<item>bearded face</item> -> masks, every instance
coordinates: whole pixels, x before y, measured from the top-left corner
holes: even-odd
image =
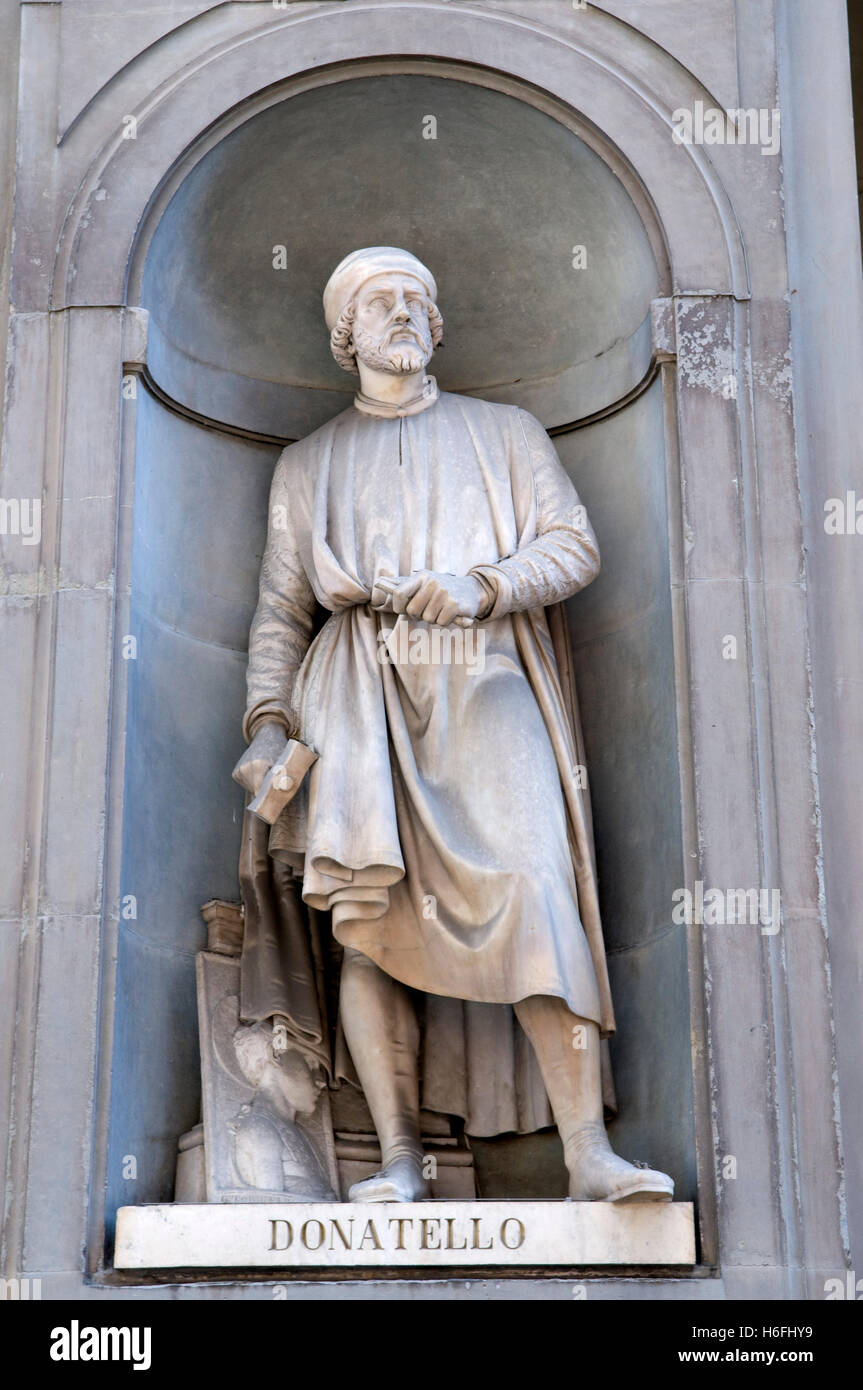
[[[395,273],[375,277],[364,285],[358,297],[352,335],[357,358],[371,368],[395,375],[405,375],[422,371],[432,356],[433,345],[428,313],[428,300],[424,287],[413,276]]]
[[[417,373],[425,367],[432,355],[432,342],[426,319],[425,328],[419,325],[410,333],[392,331],[379,335],[355,326],[353,336],[357,357],[367,365],[375,369],[398,375]]]

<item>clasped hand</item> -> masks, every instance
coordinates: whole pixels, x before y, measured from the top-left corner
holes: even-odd
[[[415,619],[443,626],[469,626],[477,618],[486,597],[482,584],[471,575],[462,577],[422,570],[407,576],[379,578],[372,591],[371,607],[380,611],[404,614]]]

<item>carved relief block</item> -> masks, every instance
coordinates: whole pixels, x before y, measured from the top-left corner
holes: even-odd
[[[277,1060],[272,1054],[270,1024],[243,1025],[239,1015],[240,962],[212,952],[200,952],[197,959],[198,1002],[202,1071],[202,1097],[207,1202],[277,1202],[337,1200],[338,1180],[328,1098],[323,1076],[316,1074],[302,1053],[292,1047]]]

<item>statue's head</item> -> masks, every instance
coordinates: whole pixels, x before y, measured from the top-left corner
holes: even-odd
[[[233,1032],[233,1047],[242,1074],[249,1086],[267,1096],[280,1112],[310,1114],[315,1108],[323,1080],[318,1069],[314,1075],[302,1050],[292,1045],[276,1059],[272,1053],[272,1029],[269,1021],[248,1026],[242,1024]]]
[[[372,368],[399,376],[422,371],[441,342],[443,321],[436,304],[437,285],[430,271],[413,254],[395,247],[371,247],[354,251],[338,265],[328,281],[323,297],[325,317],[330,330],[332,355],[344,370],[357,373],[357,358]]]

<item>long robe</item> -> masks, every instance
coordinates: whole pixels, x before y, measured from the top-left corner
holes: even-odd
[[[570,708],[546,612],[589,582],[599,570],[598,549],[583,508],[543,428],[523,410],[445,393],[420,414],[396,419],[371,418],[352,407],[282,455],[274,477],[259,600],[250,638],[246,735],[266,716],[275,716],[320,755],[301,791],[274,825],[267,848],[280,874],[298,874],[307,906],[330,911],[336,939],[365,953],[391,975],[428,996],[426,1035],[465,1053],[460,1077],[428,1076],[425,1105],[466,1115],[468,1132],[488,1133],[549,1123],[547,1105],[536,1099],[536,1070],[515,1037],[503,1070],[524,1074],[496,1098],[494,1078],[465,1088],[472,1048],[488,1072],[488,1058],[513,1025],[490,1005],[511,1004],[531,994],[555,994],[608,1035],[614,1026],[597,901],[589,823]],[[376,580],[423,570],[462,575],[474,571],[493,600],[488,616],[469,634],[375,611],[369,603]],[[287,960],[270,944],[268,968],[244,958],[243,1017],[263,1017],[285,993],[298,1036],[320,1057],[326,1049],[315,1020],[314,964],[308,948]],[[261,831],[248,830],[249,855],[262,860]],[[311,642],[317,605],[332,615]]]

